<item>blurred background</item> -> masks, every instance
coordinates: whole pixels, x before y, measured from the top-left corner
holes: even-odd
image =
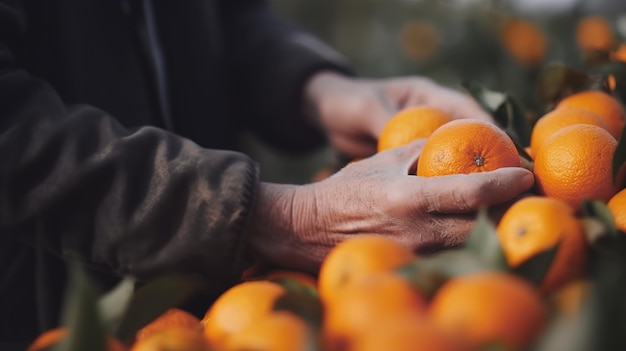
[[[491,89],[508,93],[513,96],[532,114],[539,115],[542,107],[538,101],[536,85],[538,76],[545,65],[552,62],[560,62],[585,71],[597,57],[608,54],[626,40],[626,0],[272,0],[275,10],[284,18],[318,37],[346,57],[358,75],[364,77],[385,77],[411,75],[427,76],[445,85],[460,89],[462,81],[475,81]],[[307,183],[332,161],[333,154],[331,148],[323,148],[309,155],[285,155],[269,148],[253,136],[248,136],[243,139],[244,149],[260,161],[264,181]]]

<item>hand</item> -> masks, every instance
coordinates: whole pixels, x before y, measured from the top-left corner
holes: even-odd
[[[483,206],[493,206],[507,202],[530,188],[534,182],[533,173],[521,167],[499,169],[491,172],[425,178],[409,174],[409,170],[413,170],[425,140],[419,140],[406,146],[388,150],[363,160],[349,164],[331,177],[319,182],[302,186],[262,184],[257,197],[257,203],[250,225],[251,231],[249,239],[251,250],[262,259],[284,267],[316,271],[329,250],[338,243],[353,235],[368,233],[383,235],[393,238],[419,253],[437,248],[454,247],[464,242],[473,225],[477,210]]]
[[[428,79],[420,77],[409,77],[374,80],[352,78],[329,72],[322,72],[313,76],[306,85],[305,98],[310,114],[325,131],[332,145],[338,150],[348,156],[358,158],[370,156],[376,152],[376,141],[386,122],[396,113],[403,108],[420,105],[428,105],[439,108],[451,114],[453,118],[474,118],[493,122],[492,118],[469,96],[457,91],[441,86]]]

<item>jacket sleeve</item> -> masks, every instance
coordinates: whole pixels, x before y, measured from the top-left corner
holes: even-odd
[[[26,245],[35,245],[35,240],[43,240],[46,249],[53,254],[81,259],[97,268],[146,280],[158,274],[175,272],[198,275],[223,288],[239,277],[244,268],[245,226],[251,210],[259,177],[257,165],[244,154],[204,149],[181,137],[153,127],[126,130],[105,112],[89,106],[65,106],[50,86],[20,69],[11,52],[9,42],[17,43],[19,11],[4,0],[0,5],[0,242],[17,241]]]
[[[311,74],[320,70],[332,70],[346,74],[352,74],[344,57],[311,35],[280,19],[273,13],[265,0],[226,0],[222,2],[222,15],[228,59],[230,63],[230,73],[234,78],[238,92],[234,95],[250,97],[246,104],[236,104],[241,108],[240,112],[248,121],[249,125],[268,141],[278,147],[289,150],[305,150],[312,145],[319,146],[324,139],[322,132],[311,127],[303,115],[302,99],[304,83]]]

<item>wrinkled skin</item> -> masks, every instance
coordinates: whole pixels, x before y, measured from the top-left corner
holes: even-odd
[[[414,169],[425,140],[418,140],[406,146],[388,150],[357,162],[349,164],[331,177],[319,182],[306,185],[282,185],[262,183],[257,196],[257,203],[250,224],[250,244],[252,252],[262,259],[284,267],[316,272],[329,250],[338,243],[356,234],[371,233],[391,237],[417,252],[456,246],[464,242],[472,227],[477,210],[483,206],[491,206],[506,203],[529,189],[535,183],[532,173],[523,167],[505,168],[490,172],[425,178],[409,174]]]
[[[305,99],[311,121],[323,129],[334,147],[347,156],[355,158],[368,157],[376,152],[376,141],[386,122],[401,109],[414,106],[427,105],[439,108],[450,114],[454,118],[473,118],[493,122],[493,120],[470,96],[443,86],[423,77],[402,77],[376,80],[346,77],[335,73],[323,72],[315,75],[310,79],[305,90]]]

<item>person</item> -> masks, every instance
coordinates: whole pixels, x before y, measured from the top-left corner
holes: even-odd
[[[244,269],[257,257],[287,268],[315,271],[328,250],[340,241],[363,232],[389,236],[418,251],[461,244],[472,225],[473,213],[481,206],[506,202],[532,186],[532,174],[524,168],[509,168],[487,173],[425,179],[408,174],[418,157],[423,141],[371,156],[349,165],[323,182],[299,185],[261,182],[258,164],[236,148],[239,132],[249,128],[276,147],[295,152],[304,152],[328,142],[351,158],[373,155],[379,130],[395,111],[410,105],[431,104],[445,109],[457,118],[489,118],[469,97],[419,76],[372,80],[354,77],[343,58],[311,36],[278,18],[263,0],[186,0],[182,2],[159,0],[84,1],[26,0],[1,0],[0,7],[0,342],[31,340],[42,331],[58,325],[65,278],[65,260],[82,260],[104,286],[128,275],[142,282],[172,272],[197,276],[206,281],[215,295],[236,283]]]

